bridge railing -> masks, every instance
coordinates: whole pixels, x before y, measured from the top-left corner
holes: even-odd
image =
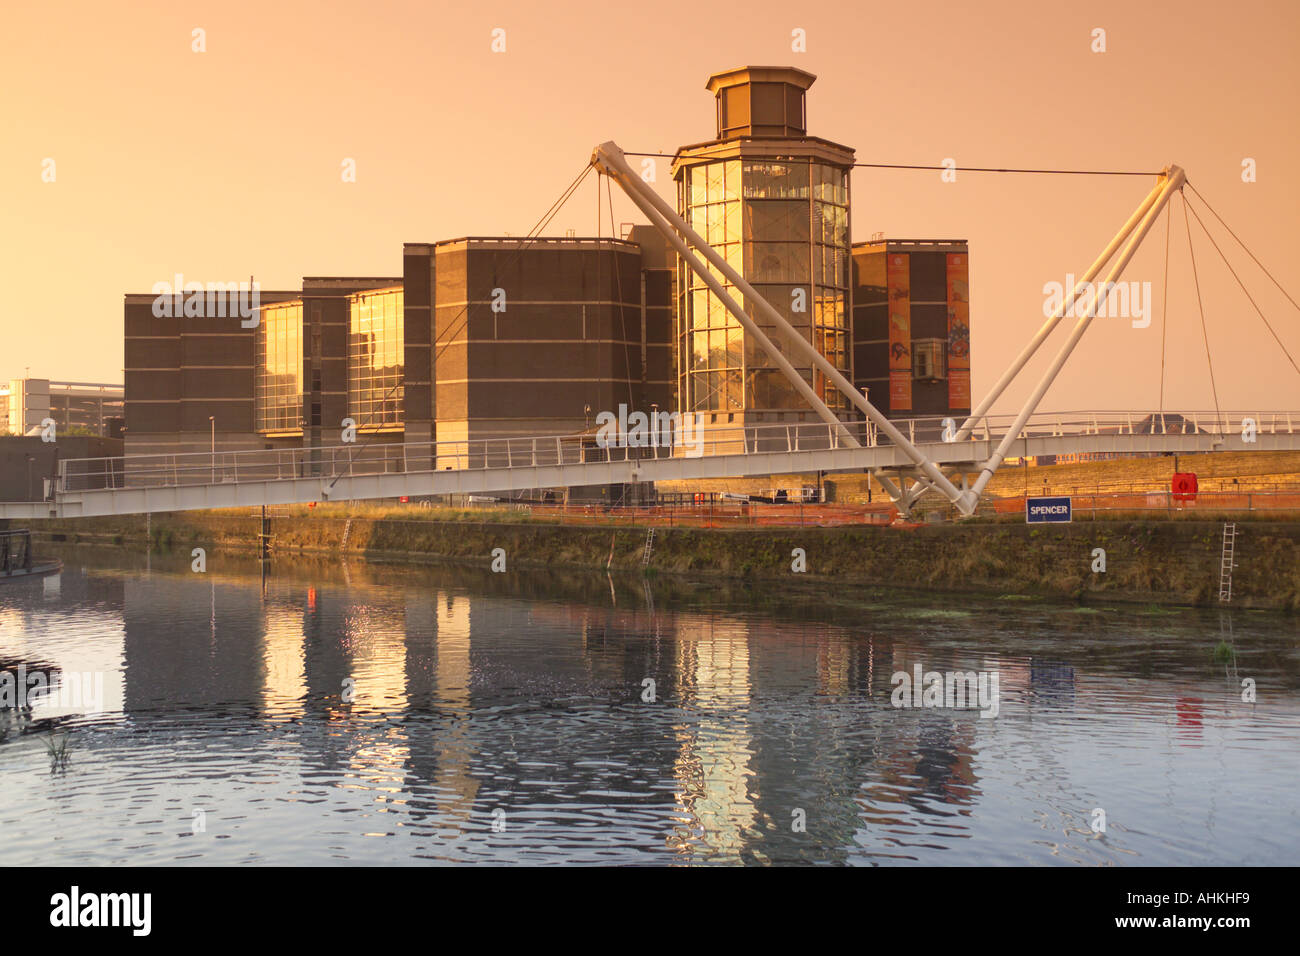
[[[1114,411],[1082,410],[1036,413],[1027,420],[1018,437],[1059,437],[1089,435],[1197,435],[1216,436],[1239,435],[1250,429],[1256,434],[1296,434],[1300,426],[1300,411]],[[894,421],[904,435],[915,441],[942,440],[958,431],[965,421],[964,415],[921,417]],[[984,415],[974,425],[970,434],[972,440],[999,440],[1013,424],[1016,416],[1012,414]]]
[[[114,458],[72,459],[60,461],[58,486],[60,491],[171,487],[310,478],[332,479],[348,476],[444,471],[550,467],[602,462],[648,461],[657,459],[821,450],[850,446],[833,426],[820,422],[748,426],[696,426],[653,435],[646,428],[602,437],[595,434],[450,440],[418,443],[357,443],[326,447],[136,455]],[[858,443],[871,439],[861,424],[848,426]]]
[[[821,421],[754,425],[725,424],[699,425],[687,420],[657,433],[633,423],[625,433],[593,431],[581,434],[448,440],[418,443],[359,442],[337,446],[141,455],[110,458],[60,460],[57,490],[62,492],[203,485],[240,482],[319,478],[331,481],[346,476],[462,470],[551,467],[600,462],[642,461],[671,458],[826,450],[847,447],[838,429]],[[1242,433],[1249,425],[1259,434],[1293,434],[1300,423],[1300,412],[1162,412],[1076,411],[1034,414],[1017,437],[1116,435],[1190,435],[1219,436]],[[964,421],[960,416],[931,416],[892,420],[907,439],[918,444],[949,442]],[[989,415],[978,421],[968,440],[973,442],[999,438],[1014,421],[1013,415]],[[857,442],[869,446],[890,444],[886,436],[868,421],[846,425]]]

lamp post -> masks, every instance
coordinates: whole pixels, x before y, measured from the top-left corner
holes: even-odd
[[[211,457],[211,483],[215,483],[215,416],[209,416],[211,431],[211,443],[210,447]]]

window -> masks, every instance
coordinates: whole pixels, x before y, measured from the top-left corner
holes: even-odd
[[[262,433],[293,431],[301,428],[303,381],[302,331],[302,302],[264,306],[256,335],[255,402],[255,428]]]
[[[350,297],[348,373],[348,413],[362,429],[386,428],[401,425],[404,394],[403,293],[401,289],[356,293]]]
[[[913,342],[913,377],[917,380],[934,381],[946,379],[946,342],[942,339],[920,339]]]

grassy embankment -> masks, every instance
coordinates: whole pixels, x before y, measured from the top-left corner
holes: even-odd
[[[1207,605],[1217,602],[1222,526],[1213,514],[1187,512],[1171,523],[1161,511],[1135,518],[1112,514],[1093,523],[1084,514],[1071,526],[1030,529],[1019,516],[999,524],[976,521],[906,531],[872,528],[714,530],[659,527],[649,568],[642,569],[645,530],[628,527],[562,526],[508,507],[464,510],[375,504],[329,504],[316,507],[278,506],[271,511],[274,554],[348,553],[379,560],[488,563],[493,548],[505,548],[509,561],[522,566],[604,570],[656,574],[719,575],[757,580],[790,580],[792,550],[803,547],[808,559],[803,581],[1032,595],[1086,601],[1097,599]],[[147,524],[144,516],[31,522],[32,529],[77,543],[120,544],[176,550],[196,547],[255,551],[261,526],[257,511],[154,514]],[[1300,525],[1257,514],[1239,530],[1233,604],[1293,610],[1300,601]],[[1175,467],[1172,457],[1006,470],[990,486],[996,495],[1018,496],[1026,485],[1036,493],[1077,494],[1124,490],[1164,490]],[[1300,484],[1300,452],[1180,456],[1178,469],[1198,473],[1202,490],[1269,490]],[[751,492],[816,483],[813,475],[692,482],[692,489]],[[831,498],[847,503],[866,500],[867,476],[837,475],[827,480]],[[1106,573],[1092,572],[1094,548],[1106,550]]]
[[[1220,523],[1188,520],[1171,522],[1082,522],[1067,526],[1029,527],[1022,523],[937,525],[911,530],[866,527],[718,530],[686,528],[657,528],[650,565],[643,569],[644,529],[548,525],[508,511],[454,512],[444,509],[347,508],[340,506],[277,510],[272,523],[273,555],[349,554],[381,561],[454,561],[488,567],[493,549],[504,548],[509,566],[561,568],[654,574],[715,575],[769,582],[789,581],[1025,595],[1089,602],[1101,600],[1208,606],[1217,603],[1221,536]],[[1293,610],[1300,604],[1300,523],[1256,521],[1239,528],[1232,605]],[[228,511],[152,515],[149,542],[156,548],[186,552],[193,547],[255,551],[261,521],[256,513]],[[143,516],[109,518],[32,522],[33,529],[71,542],[146,546]],[[799,547],[806,553],[807,573],[792,573],[792,552]],[[1106,551],[1106,572],[1092,572],[1097,547]]]

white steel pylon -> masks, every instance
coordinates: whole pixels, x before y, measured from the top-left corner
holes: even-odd
[[[1013,423],[1002,437],[995,451],[979,468],[979,475],[955,504],[964,515],[973,514],[983,491],[1053,382],[1080,339],[1099,311],[1141,243],[1173,195],[1186,184],[1186,176],[1181,167],[1172,164],[1159,175],[1157,183],[1061,303],[953,436],[953,442],[966,440],[991,407],[1074,305],[1087,302],[1075,327]],[[933,485],[923,479],[905,493],[884,483],[896,501],[901,501],[905,511]],[[1123,250],[1104,281],[1094,285],[1093,281],[1123,245]]]
[[[607,141],[594,149],[590,162],[620,185],[624,191],[752,337],[820,417],[834,427],[842,440],[853,447],[859,444],[758,325],[745,312],[695,252],[755,304],[757,311],[783,335],[794,351],[823,373],[858,410],[911,459],[923,477],[904,499],[909,505],[929,488],[937,489],[965,515],[974,514],[981,494],[1099,310],[1169,199],[1187,182],[1183,169],[1170,165],[1147,196],[1009,368],[954,435],[952,441],[963,441],[1073,306],[1091,296],[1074,329],[991,456],[981,465],[975,484],[960,489],[882,413],[878,410],[804,337],[678,215],[674,209],[632,171],[618,145]],[[1123,244],[1123,249],[1104,281],[1094,287],[1093,281]]]
[[[1182,167],[1171,165],[1161,175],[1157,184],[1098,259],[1049,319],[995,387],[974,412],[962,428],[968,435],[978,416],[982,416],[1060,321],[1081,292],[1091,291],[1091,298],[1066,340],[993,453],[981,467],[979,475],[957,506],[965,515],[973,513],[981,494],[1076,346],[1107,298],[1148,232],[1175,192],[1181,189],[1187,180]],[[1102,283],[1094,288],[1090,282],[1125,240],[1124,247]]]

